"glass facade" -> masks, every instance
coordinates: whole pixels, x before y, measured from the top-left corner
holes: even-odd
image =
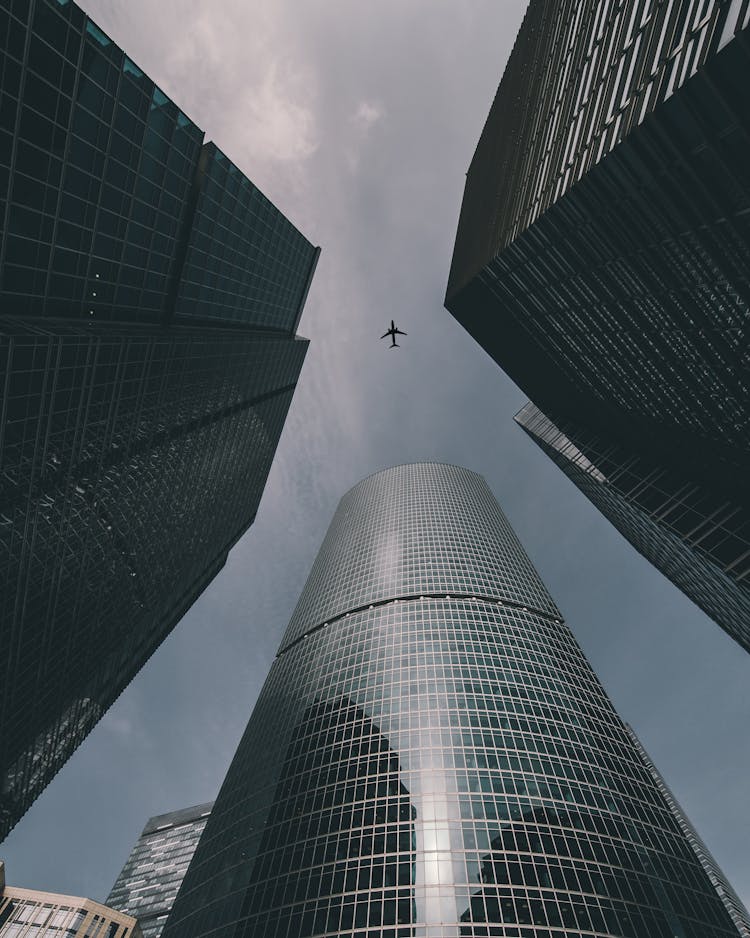
[[[516,416],[516,420],[529,436],[562,470],[623,535],[650,561],[746,649],[750,652],[750,518],[722,492],[704,484],[685,484],[679,473],[626,450],[623,446],[566,422],[564,432],[530,402]]]
[[[176,300],[175,314],[179,320],[208,319],[290,332],[295,331],[319,253],[233,163],[211,142],[204,147],[199,174],[200,188]]]
[[[1,1],[0,10],[2,109],[0,116],[0,207],[5,223],[0,228],[0,297],[7,314],[158,323],[176,315],[294,332],[319,253],[262,193],[230,162],[153,82],[75,3],[56,0]]]
[[[290,337],[247,332],[194,332],[76,328],[52,333],[16,322],[5,332],[0,322],[0,354],[6,381],[0,522],[0,638],[8,663],[0,706],[0,834],[9,830],[224,564],[230,548],[253,521],[308,344]]]
[[[713,938],[737,936],[737,929],[644,762],[482,477],[448,465],[418,464],[387,469],[360,482],[342,499],[303,591],[165,928],[164,938],[231,935],[282,938],[350,935],[359,938],[498,936],[521,938]]]
[[[159,938],[185,873],[194,853],[212,807],[212,802],[150,818],[121,871],[106,901],[107,905],[137,918],[144,938]]]
[[[627,727],[630,735],[643,760],[672,811],[688,841],[695,852],[734,922],[742,938],[750,938],[750,915],[741,900],[727,880],[707,846],[685,815],[683,810],[666,782],[654,765],[645,749],[631,727]]]
[[[0,938],[143,938],[140,927],[135,918],[88,899],[7,886],[5,882],[4,864],[0,860]]]
[[[734,0],[565,0],[552,6],[544,0],[531,0],[469,170],[448,292],[453,293],[479,271],[489,257],[504,250],[603,159],[685,85],[750,25],[750,8]],[[730,117],[722,110],[715,117],[719,122]],[[731,152],[736,139],[726,141],[726,152]]]
[[[750,392],[747,349],[750,332],[750,145],[748,100],[741,90],[750,78],[746,46],[750,13],[746,4],[729,2],[588,0],[554,5],[532,0],[468,173],[446,300],[447,307],[561,432],[566,434],[593,465],[601,452],[618,448],[622,464],[638,460],[661,474],[667,500],[680,501],[687,490],[701,493],[690,501],[698,524],[710,529],[715,507],[746,540],[750,524],[747,478],[750,471]],[[718,578],[705,574],[703,557],[688,537],[680,548],[665,524],[657,548],[660,570],[693,564],[692,578],[703,593],[716,587],[735,593],[730,605],[742,604],[743,574],[729,566],[741,552],[722,565]],[[716,596],[711,614],[736,638],[732,620],[724,617],[725,597]],[[705,608],[707,604],[689,589],[685,591]],[[597,440],[590,453],[582,441]],[[653,549],[636,545],[653,560]]]
[[[21,3],[1,0],[0,27],[3,40],[3,123],[0,133],[0,195],[5,213],[0,260],[3,311],[20,316],[53,316],[159,322],[163,314],[181,231],[204,135],[106,35],[72,2],[37,0]]]
[[[0,490],[0,643],[5,653],[0,688],[0,839],[4,837],[224,564],[229,550],[253,522],[308,345],[294,335],[319,251],[228,161],[128,57],[70,0],[0,0],[1,87],[0,128]]]

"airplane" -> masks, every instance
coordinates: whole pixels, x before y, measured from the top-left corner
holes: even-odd
[[[395,325],[393,320],[391,320],[390,330],[389,328],[380,338],[380,339],[390,336],[392,340],[392,345],[388,348],[400,347],[396,341],[396,335],[406,335],[408,334],[398,329]]]

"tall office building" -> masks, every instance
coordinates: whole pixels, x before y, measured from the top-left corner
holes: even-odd
[[[632,0],[531,0],[468,172],[445,305],[534,402],[519,415],[519,422],[634,545],[743,646],[750,649],[750,284],[750,106],[744,90],[750,80],[749,6],[727,0]]]
[[[386,469],[360,482],[341,500],[165,927],[164,938],[211,936],[294,938],[329,935],[377,936],[570,938],[593,934],[630,938],[737,938],[737,930],[652,776],[483,479],[471,471],[447,465],[419,464]]]
[[[720,490],[712,491],[686,482],[684,472],[665,461],[659,464],[602,435],[563,423],[572,436],[567,435],[532,403],[527,403],[515,417],[516,422],[632,544],[745,648],[750,650],[750,581],[744,576],[745,530],[750,532],[745,513]],[[722,562],[722,557],[736,573],[736,582],[731,582]],[[729,528],[734,524],[739,529],[732,534]]]
[[[227,560],[228,552],[255,516],[308,344],[294,336],[319,252],[133,62],[73,2],[0,0],[2,115],[0,122],[0,613],[0,838],[7,833]]]
[[[149,818],[106,900],[106,905],[136,917],[145,938],[159,938],[180,886],[198,843],[213,805],[208,803]]]
[[[57,894],[5,885],[5,865],[0,860],[0,938],[144,938],[136,918],[86,898]]]
[[[704,868],[715,889],[724,903],[742,938],[750,938],[750,914],[726,878],[715,859],[703,840],[688,819],[672,791],[656,767],[632,728],[627,726],[629,733],[646,766],[654,779],[660,791],[672,810],[679,825]]]

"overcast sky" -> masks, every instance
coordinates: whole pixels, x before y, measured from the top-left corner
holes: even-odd
[[[391,464],[427,459],[458,463],[484,474],[624,719],[630,722],[744,901],[749,904],[750,658],[625,542],[511,420],[525,398],[442,307],[465,173],[522,16],[523,0],[210,0],[84,0],[82,6],[323,252],[300,328],[311,346],[255,525],[231,553],[228,564],[1,847],[10,884],[104,898],[148,817],[214,798],[340,495],[363,476]],[[409,334],[397,351],[377,341],[392,317]]]

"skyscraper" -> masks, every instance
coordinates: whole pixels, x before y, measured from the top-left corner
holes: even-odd
[[[136,917],[145,938],[159,938],[180,886],[204,828],[213,803],[207,803],[150,818],[133,848],[106,900],[106,905]]]
[[[515,417],[517,423],[630,542],[745,648],[750,650],[750,583],[744,575],[745,513],[720,489],[714,490],[687,483],[683,472],[668,462],[649,459],[602,435],[563,423],[584,451],[532,403],[527,403]]]
[[[655,780],[660,791],[669,805],[682,830],[700,861],[743,938],[750,938],[750,915],[723,873],[713,855],[688,819],[669,786],[656,768],[635,732],[628,726],[629,733],[646,766]]]
[[[165,928],[164,938],[322,936],[500,936],[563,938],[591,934],[633,938],[737,936],[738,931],[640,755],[483,479],[471,471],[448,465],[419,464],[389,468],[358,483],[341,501],[293,615]]]
[[[0,0],[3,106],[0,133],[0,375],[3,401],[0,425],[0,838],[6,834],[220,569],[255,515],[307,348],[295,334],[319,252],[127,56],[73,2]]]
[[[531,0],[468,172],[445,305],[534,402],[519,415],[520,424],[635,546],[740,643],[750,649],[750,377],[750,282],[750,175],[750,113],[743,89],[750,78],[747,3],[681,0],[671,3]]]

